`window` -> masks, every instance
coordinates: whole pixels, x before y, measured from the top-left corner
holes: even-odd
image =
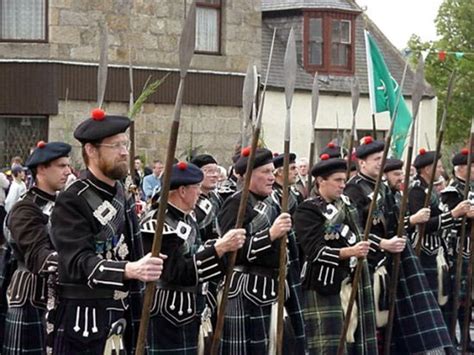
[[[304,37],[305,41],[304,60],[306,70],[310,72],[318,71],[323,73],[340,74],[353,74],[354,66],[354,20],[356,15],[351,13],[305,11],[304,20]]]
[[[220,37],[221,15],[221,0],[201,0],[196,2],[196,37],[195,52],[203,53],[220,54]]]
[[[48,141],[48,116],[0,116],[0,168],[3,167],[8,166],[12,157],[17,156],[23,157],[24,162],[29,155],[31,148],[34,147],[39,140]]]
[[[47,0],[0,0],[0,41],[42,42],[47,41]]]

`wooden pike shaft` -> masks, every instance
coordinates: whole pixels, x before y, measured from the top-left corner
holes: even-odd
[[[157,222],[151,252],[152,256],[157,257],[161,249],[163,229],[170,185],[171,174],[176,148],[179,129],[179,120],[182,104],[182,100],[184,89],[184,78],[181,78],[178,90],[177,98],[175,106],[174,117],[171,127],[166,160],[164,169],[162,189],[160,197],[160,202],[156,218]],[[140,355],[144,354],[146,338],[150,316],[150,310],[155,288],[155,282],[147,282],[146,287],[138,336],[136,354]]]
[[[363,240],[368,242],[368,238],[374,217],[375,206],[378,198],[378,195],[382,181],[383,171],[383,166],[385,166],[389,148],[391,145],[393,129],[397,116],[399,103],[404,85],[408,63],[406,63],[405,66],[396,103],[394,112],[385,142],[381,166],[374,188],[373,196],[369,208],[367,220],[365,226]],[[351,293],[348,304],[347,310],[345,315],[343,328],[339,342],[337,353],[339,355],[343,355],[346,341],[347,332],[349,327],[351,315],[355,300],[357,296],[358,288],[362,273],[363,262],[365,258],[359,258],[357,264],[352,285]]]
[[[233,252],[229,254],[225,283],[223,288],[221,301],[219,305],[218,314],[215,330],[214,331],[210,354],[217,355],[218,352],[222,329],[223,329],[225,312],[227,304],[231,278],[234,270],[233,270],[236,262],[237,252]],[[258,144],[258,140],[260,135],[260,127],[255,127],[255,129],[252,137],[251,150],[249,157],[243,185],[241,198],[239,206],[235,228],[241,228],[243,225],[249,193],[249,189],[251,177],[251,173],[254,165],[256,149]]]
[[[277,355],[283,355],[283,332],[284,328],[283,323],[283,319],[285,296],[285,288],[287,257],[287,234],[284,237],[280,239],[279,254],[279,259],[280,263],[279,268],[278,301],[277,328]],[[284,179],[281,206],[281,212],[288,212],[289,190],[289,165],[290,143],[289,141],[285,140],[284,145]]]
[[[436,167],[440,156],[441,146],[443,140],[446,122],[448,108],[452,93],[454,82],[455,75],[456,71],[453,71],[450,76],[447,95],[441,123],[437,141],[433,164],[432,165],[432,170],[430,175],[430,179],[423,206],[425,208],[429,207],[433,188],[436,171]],[[422,243],[424,239],[426,228],[426,223],[419,225],[418,230],[418,238],[415,249],[416,255],[420,256]]]
[[[450,332],[451,338],[454,340],[459,306],[459,297],[461,285],[461,278],[463,258],[463,253],[465,245],[466,235],[466,230],[468,222],[467,216],[464,216],[462,220],[461,229],[461,234],[458,245],[457,252],[455,276],[455,284],[453,302],[452,319],[451,317]],[[467,159],[467,167],[468,167],[463,194],[463,198],[464,200],[468,199],[470,189],[472,158],[472,152],[474,137],[473,127],[471,122],[471,133],[469,139],[469,151]],[[467,341],[466,337],[461,337],[463,349],[464,350],[464,345]],[[463,335],[466,330],[462,327],[461,332]],[[471,292],[466,291],[468,296]],[[469,312],[468,307],[465,312]],[[466,290],[471,290],[467,288]]]

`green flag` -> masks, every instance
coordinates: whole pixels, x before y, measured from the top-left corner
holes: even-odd
[[[391,119],[394,120],[395,107],[397,103],[397,99],[400,88],[398,84],[392,76],[389,71],[382,54],[375,41],[369,33],[365,31],[367,59],[370,99],[372,111],[374,113],[389,111]],[[394,157],[399,158],[402,156],[405,144],[405,140],[409,130],[412,120],[412,116],[408,108],[402,95],[398,107],[396,120],[394,125],[392,139],[392,153]]]

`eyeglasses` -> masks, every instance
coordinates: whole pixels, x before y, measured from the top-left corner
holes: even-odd
[[[97,146],[101,146],[113,149],[118,151],[124,148],[127,150],[129,150],[131,145],[130,141],[121,141],[111,144],[106,144],[104,143],[96,144]]]

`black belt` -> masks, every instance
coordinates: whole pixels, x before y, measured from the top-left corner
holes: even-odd
[[[273,268],[260,266],[252,265],[253,266],[245,265],[238,265],[234,267],[234,271],[251,274],[259,276],[273,278],[277,278],[279,273],[277,268]]]
[[[188,292],[196,294],[205,294],[207,291],[207,283],[203,284],[204,285],[192,286],[184,286],[171,284],[167,282],[160,280],[156,282],[156,287],[159,289],[171,290],[173,291]]]
[[[114,295],[114,290],[98,289],[92,289],[88,287],[83,285],[73,284],[59,284],[58,289],[58,293],[60,298],[69,299],[113,299]]]

